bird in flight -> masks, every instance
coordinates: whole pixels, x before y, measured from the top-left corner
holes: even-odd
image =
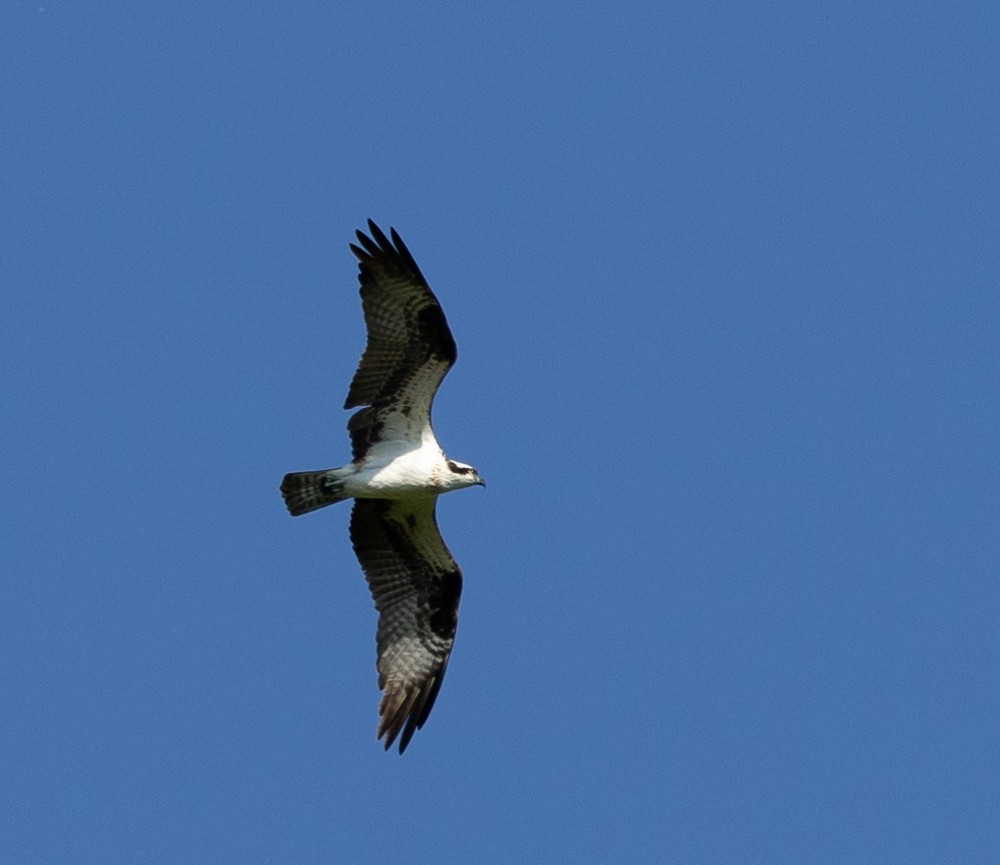
[[[454,640],[462,581],[461,572],[438,531],[435,515],[438,494],[485,483],[473,467],[445,457],[431,426],[431,405],[439,385],[458,355],[445,315],[412,256],[395,229],[390,229],[391,240],[369,219],[370,237],[357,230],[358,245],[349,245],[359,262],[360,297],[367,329],[367,343],[349,389],[344,409],[361,407],[348,421],[353,460],[343,467],[285,474],[280,489],[290,514],[298,516],[347,499],[354,499],[350,528],[351,540],[379,614],[377,630],[377,668],[381,693],[377,734],[387,751],[398,737],[402,754],[416,731],[425,724],[440,689]]]

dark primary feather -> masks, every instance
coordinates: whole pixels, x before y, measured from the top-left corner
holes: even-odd
[[[444,543],[436,525],[434,496],[403,500],[355,499],[350,528],[352,543],[367,580],[379,615],[377,642],[379,686],[383,693],[379,708],[380,719],[377,734],[388,750],[398,736],[400,753],[404,752],[414,732],[426,722],[444,677],[455,634],[462,581],[460,570]]]
[[[367,331],[367,343],[351,383],[344,407],[367,406],[351,417],[348,427],[355,459],[363,455],[378,437],[390,414],[404,410],[414,422],[429,423],[430,404],[441,381],[456,359],[457,349],[445,316],[409,251],[395,229],[390,229],[391,241],[372,220],[368,221],[371,238],[357,231],[359,246],[350,244],[359,261],[360,292]]]

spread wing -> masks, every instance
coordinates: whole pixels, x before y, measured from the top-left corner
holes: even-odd
[[[377,738],[384,738],[386,751],[400,735],[399,752],[403,753],[415,731],[426,722],[442,682],[454,639],[462,580],[460,570],[440,536],[435,519],[436,496],[404,500],[356,499],[352,513],[350,532],[354,549],[366,576],[379,616],[377,631],[377,666],[381,696]]]
[[[440,382],[457,358],[455,343],[440,305],[428,286],[411,254],[395,230],[390,228],[391,242],[374,222],[368,220],[371,239],[360,231],[356,232],[360,246],[350,245],[360,263],[359,272],[360,292],[367,331],[367,344],[352,381],[344,407],[367,406],[352,416],[348,425],[355,460],[368,453],[372,445],[386,441],[402,441],[419,447],[430,427],[431,404]]]

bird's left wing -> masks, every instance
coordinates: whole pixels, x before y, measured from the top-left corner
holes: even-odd
[[[377,736],[388,750],[399,735],[399,749],[402,754],[413,735],[427,720],[443,680],[454,639],[462,580],[460,570],[444,543],[436,525],[434,496],[405,500],[357,499],[353,507],[350,532],[355,552],[364,571],[379,615],[377,634],[377,666],[381,696]]]

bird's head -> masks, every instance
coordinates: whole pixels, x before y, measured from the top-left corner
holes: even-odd
[[[454,488],[458,488],[467,486],[478,485],[485,487],[485,483],[473,466],[448,459],[447,464],[451,476],[450,480]]]

